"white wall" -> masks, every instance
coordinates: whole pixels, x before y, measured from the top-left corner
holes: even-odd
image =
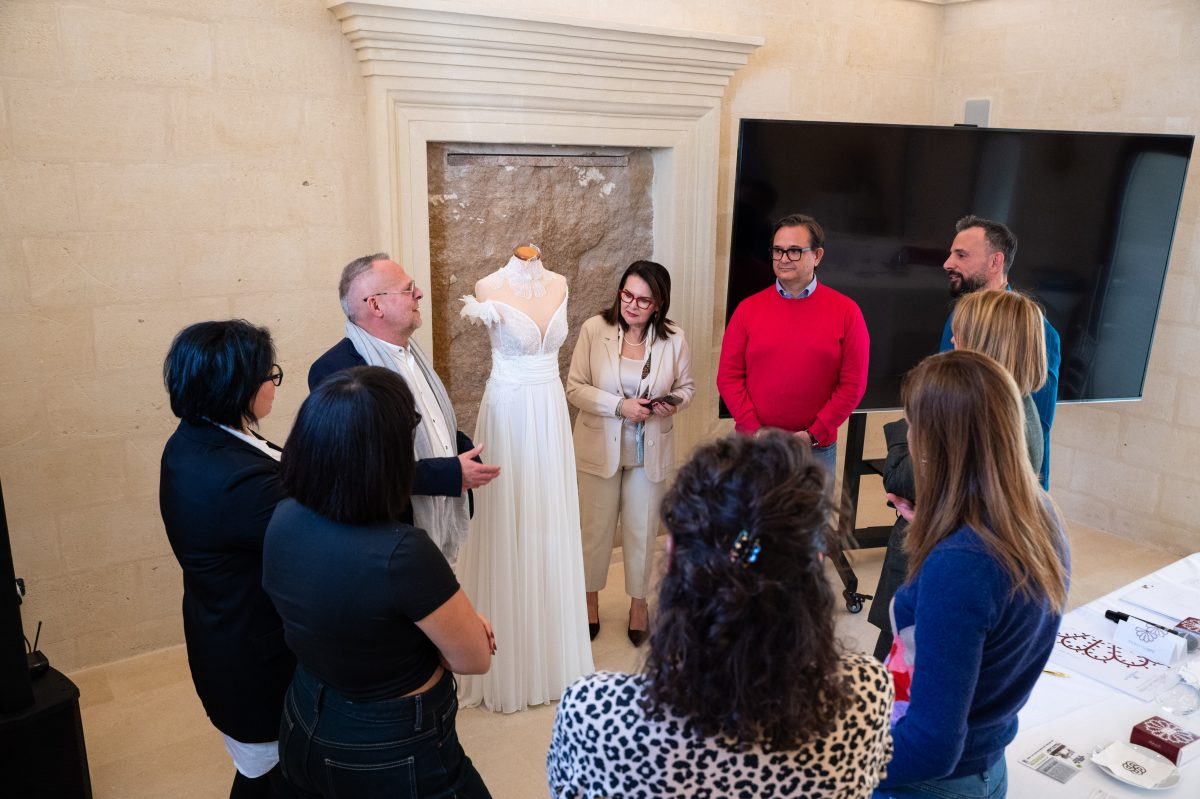
[[[286,378],[263,432],[281,442],[305,390],[304,376],[311,359],[340,335],[335,286],[340,265],[370,248],[364,90],[356,62],[333,19],[320,2],[138,0],[6,1],[0,4],[0,467],[17,572],[30,587],[22,618],[31,638],[38,619],[45,622],[40,646],[58,668],[72,669],[179,642],[181,580],[157,511],[158,460],[174,423],[161,382],[161,362],[173,334],[192,320],[241,316],[272,328]]]

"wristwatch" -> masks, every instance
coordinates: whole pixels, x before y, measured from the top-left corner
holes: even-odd
[[[621,412],[621,407],[624,400],[619,400],[616,406],[614,413],[614,417],[624,419],[623,415]]]

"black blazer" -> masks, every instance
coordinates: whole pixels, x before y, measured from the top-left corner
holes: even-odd
[[[462,491],[462,469],[457,457],[424,458],[416,462],[412,494],[431,496],[460,496]],[[310,367],[308,381],[310,392],[329,376],[337,372],[357,366],[366,366],[366,361],[358,354],[349,338],[343,338],[340,342],[322,355]],[[456,451],[461,454],[473,448],[474,444],[468,436],[460,431],[456,431]],[[402,519],[407,523],[412,523],[410,508],[408,518]],[[470,506],[473,511],[473,497],[468,493]]]
[[[222,732],[244,743],[277,741],[283,701],[296,661],[284,642],[282,622],[262,587],[262,549],[265,531],[277,503],[284,497],[279,477],[279,463],[256,448],[210,423],[194,424],[183,421],[167,442],[161,459],[160,510],[170,543],[183,572],[183,618],[189,665],[195,687],[210,720]]]

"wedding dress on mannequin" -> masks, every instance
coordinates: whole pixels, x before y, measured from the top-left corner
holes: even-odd
[[[456,561],[459,580],[477,610],[491,622],[498,649],[487,675],[459,676],[459,702],[466,707],[480,705],[497,712],[512,712],[559,699],[568,684],[594,670],[587,625],[574,451],[566,401],[559,373],[558,352],[567,337],[567,287],[565,278],[545,269],[536,248],[519,248],[506,266],[476,283],[476,296],[463,297],[462,316],[487,327],[492,346],[492,369],[481,404],[474,440],[484,444],[487,460],[501,467],[500,477],[475,492],[476,507],[469,536]]]

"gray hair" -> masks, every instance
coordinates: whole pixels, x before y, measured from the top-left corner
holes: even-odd
[[[374,262],[380,260],[391,260],[390,255],[385,252],[380,252],[357,258],[349,263],[343,268],[339,282],[339,293],[340,303],[347,319],[354,322],[354,312],[349,295],[350,287],[359,276],[369,271]]]

